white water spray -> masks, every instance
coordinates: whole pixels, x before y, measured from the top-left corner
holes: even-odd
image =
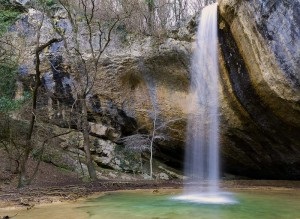
[[[187,139],[185,162],[185,174],[188,178],[185,183],[184,194],[176,199],[211,204],[231,203],[234,201],[219,191],[219,121],[218,110],[219,106],[218,97],[218,79],[219,75],[218,60],[218,49],[217,45],[218,41],[217,34],[217,2],[203,8],[198,29],[197,36],[196,46],[191,65],[191,92],[194,96],[193,103],[190,104],[194,107],[188,122]]]
[[[191,189],[194,193],[196,188],[199,192],[218,192],[219,166],[219,158],[218,154],[219,148],[218,130],[219,128],[218,109],[219,105],[218,100],[218,77],[219,73],[217,51],[217,4],[215,3],[204,8],[202,12],[197,34],[197,42],[192,61],[191,72],[191,79],[192,83],[191,87],[191,91],[195,96],[193,105],[195,106],[196,112],[189,119],[187,137],[187,147],[185,173],[189,178],[190,182],[197,183],[197,187]]]

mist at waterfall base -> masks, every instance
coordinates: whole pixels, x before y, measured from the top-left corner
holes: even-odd
[[[219,74],[217,45],[218,41],[217,36],[217,2],[203,8],[200,19],[197,35],[196,45],[191,64],[191,92],[194,96],[191,109],[191,114],[188,121],[186,153],[185,158],[185,175],[187,179],[185,183],[183,195],[176,197],[174,199],[209,204],[232,204],[236,201],[227,193],[221,192],[219,188],[219,123],[218,110],[219,106],[218,99],[218,78]]]

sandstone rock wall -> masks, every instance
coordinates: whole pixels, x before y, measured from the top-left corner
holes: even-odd
[[[257,0],[245,1],[223,0],[220,4],[219,34],[221,55],[220,60],[222,70],[221,74],[224,97],[226,104],[230,105],[231,115],[228,119],[225,113],[224,118],[228,120],[223,132],[225,165],[228,170],[243,175],[247,175],[256,177],[283,178],[299,179],[300,167],[300,140],[299,136],[300,130],[300,92],[299,79],[300,75],[299,68],[300,25],[298,17],[299,1],[261,1]],[[233,123],[230,121],[233,116]]]
[[[258,178],[293,179],[300,179],[300,67],[300,38],[299,1],[221,0],[219,3],[220,85],[221,149],[223,172]],[[92,92],[89,98],[89,116],[91,128],[91,134],[97,143],[95,160],[99,165],[118,169],[119,161],[112,157],[114,150],[105,150],[112,145],[116,146],[119,138],[136,132],[149,133],[153,128],[153,116],[156,111],[159,125],[165,127],[158,132],[163,138],[156,142],[158,146],[155,156],[166,164],[181,170],[184,155],[185,133],[186,122],[192,97],[189,93],[190,76],[189,71],[189,61],[192,53],[195,25],[193,20],[193,27],[185,28],[165,39],[146,38],[138,39],[128,35],[125,43],[121,43],[116,35],[107,51],[101,59],[101,63]],[[65,113],[75,99],[76,79],[66,67],[69,58],[64,55],[63,44],[55,44],[42,57],[45,94],[43,103],[49,107],[49,117],[58,116],[63,122]],[[25,85],[32,76],[33,71],[34,29],[34,25],[40,14],[30,9],[28,14],[23,16],[11,30],[11,34],[15,36],[14,41],[25,54],[20,61],[20,79]],[[47,18],[42,29],[42,42],[55,34]],[[73,31],[69,28],[67,20],[61,12],[55,19],[68,31]],[[83,34],[80,40],[83,47],[85,42]],[[88,62],[88,52],[84,54]]]

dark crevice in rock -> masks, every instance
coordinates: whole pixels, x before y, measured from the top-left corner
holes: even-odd
[[[55,97],[59,102],[63,103],[68,106],[72,106],[73,105],[75,100],[74,99],[72,95],[72,89],[70,84],[67,80],[71,80],[69,75],[66,73],[62,67],[63,59],[62,61],[62,56],[51,56],[50,55],[49,60],[51,64],[51,68],[53,75],[53,79],[55,83],[55,94],[54,92]]]
[[[101,167],[102,168],[110,170],[114,170],[114,168],[108,165],[98,162],[97,161],[97,166]]]
[[[93,96],[89,98],[89,101],[91,105],[94,112],[100,115],[104,114],[103,113],[103,111],[101,107],[101,103],[99,98],[98,95],[91,95]]]
[[[157,150],[154,156],[155,156],[156,159],[162,162],[166,165],[176,169],[179,170],[183,171],[184,165],[183,160],[184,162],[184,147],[181,146],[185,143],[183,143],[180,145],[173,145],[176,143],[170,141],[168,147],[158,145]]]
[[[105,101],[101,102],[99,95],[92,95],[92,96],[88,98],[89,103],[91,106],[91,110],[93,111],[89,111],[89,122],[95,122],[93,123],[102,122],[100,123],[106,126],[112,127],[120,132],[122,136],[126,136],[130,135],[136,131],[137,127],[137,121],[133,118],[127,115],[125,111],[121,109],[115,104],[113,100],[109,99]],[[91,134],[95,137],[96,135]],[[105,136],[100,136],[106,138]]]

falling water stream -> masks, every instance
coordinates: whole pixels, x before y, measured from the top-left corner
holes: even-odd
[[[191,64],[191,93],[193,94],[192,111],[188,122],[186,154],[185,159],[185,174],[188,178],[186,181],[183,195],[176,198],[190,201],[210,203],[225,203],[233,201],[220,192],[219,185],[219,123],[218,110],[219,106],[218,97],[218,80],[219,70],[218,66],[217,35],[217,2],[203,8],[200,19],[197,35],[196,45]]]

